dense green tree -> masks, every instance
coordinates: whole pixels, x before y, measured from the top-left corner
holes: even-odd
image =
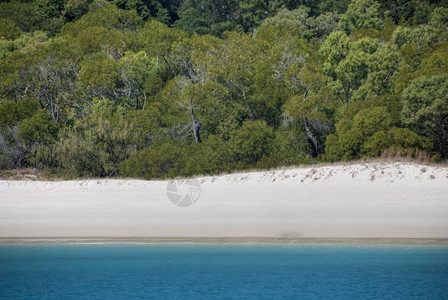
[[[427,76],[420,77],[412,81],[403,93],[402,100],[403,104],[402,119],[403,123],[413,129],[418,133],[430,138],[438,152],[444,156],[448,155],[448,74],[443,75]]]
[[[101,96],[116,97],[118,88],[120,83],[119,66],[118,62],[105,55],[94,55],[85,61],[81,67],[79,74],[80,85],[94,96]]]
[[[229,96],[229,100],[236,109],[244,111],[249,118],[258,118],[254,110],[254,106],[251,102],[250,96],[254,82],[257,61],[263,53],[262,44],[258,44],[246,34],[241,34],[230,32],[225,35],[225,41],[221,46],[218,53],[211,62],[211,66],[210,70],[218,82],[228,90]]]
[[[0,125],[2,129],[8,126],[18,125],[17,124],[26,118],[31,117],[35,113],[38,108],[38,106],[36,102],[32,100],[22,100],[18,101],[6,100],[0,100]]]
[[[253,122],[247,121],[238,129],[232,133],[229,145],[236,158],[237,161],[246,163],[249,165],[253,165],[265,156],[269,155],[272,150],[275,136],[272,128],[267,125],[265,121],[257,121]]]
[[[232,150],[229,147],[223,140],[218,137],[211,135],[202,143],[193,145],[188,149],[185,148],[186,154],[186,160],[185,167],[182,171],[182,176],[190,176],[200,174],[219,174],[225,172],[231,172],[234,168],[234,163]]]
[[[132,51],[136,52],[144,50],[149,57],[154,57],[165,64],[165,67],[171,76],[176,76],[180,73],[173,65],[172,59],[174,59],[172,52],[175,52],[178,43],[182,43],[182,40],[187,39],[187,35],[183,32],[179,30],[169,28],[169,27],[159,22],[151,20],[146,22],[144,26],[140,31],[134,43]]]
[[[341,0],[337,1],[329,0],[321,0],[323,1],[318,1],[317,9],[314,10],[317,10],[313,13],[319,15],[319,14],[332,13],[342,14],[343,13],[347,10],[348,5],[350,4],[351,0]]]
[[[48,20],[61,17],[61,13],[67,1],[65,0],[38,0],[34,3],[37,9],[37,13],[44,19],[48,21]]]
[[[21,167],[26,156],[26,150],[23,143],[23,140],[18,136],[19,128],[18,124],[24,120],[28,120],[39,108],[35,101],[27,100],[14,101],[8,100],[0,100],[0,169]],[[47,133],[43,131],[42,134],[44,135]]]
[[[406,27],[398,27],[394,32],[392,38],[392,42],[400,48],[407,47],[411,45],[416,47],[417,50],[422,50],[427,49],[427,47],[437,43],[441,33],[439,29],[432,26],[427,25],[423,25],[414,28]]]
[[[378,41],[369,38],[365,38],[351,43],[349,39],[343,32],[333,32],[328,38],[322,46],[320,50],[325,57],[325,61],[323,66],[325,72],[330,79],[329,84],[334,91],[335,95],[340,99],[341,103],[345,104],[350,101],[354,93],[363,83],[367,79],[369,57],[375,52],[378,47]]]
[[[113,5],[107,3],[100,0],[91,3],[88,13],[84,15],[76,22],[66,24],[61,32],[64,35],[75,37],[83,31],[81,30],[87,30],[91,27],[103,27],[110,30],[113,29],[120,31],[133,31],[141,27],[143,24],[141,17],[133,10],[123,10],[119,9]],[[101,38],[92,31],[92,38]]]
[[[377,2],[381,2],[382,10],[389,17],[397,24],[416,25],[425,23],[428,21],[428,17],[431,12],[431,2],[437,2],[439,1],[417,0],[396,0],[394,1],[380,0]]]
[[[56,123],[47,110],[40,109],[34,114],[30,117],[23,120],[19,125],[19,129],[18,136],[24,140],[28,144],[40,143],[45,144],[55,143],[58,131],[58,127]]]
[[[422,60],[420,67],[417,71],[415,75],[418,77],[424,75],[428,76],[433,75],[441,75],[448,72],[448,57],[446,54],[448,50],[448,43],[446,42],[437,47],[434,51],[427,54]]]
[[[290,10],[295,8],[300,1],[276,0],[272,1],[258,0],[238,0],[237,14],[239,17],[239,22],[243,27],[246,32],[250,32],[260,25],[264,19],[274,16],[280,9]]]
[[[149,95],[154,95],[159,90],[162,85],[162,80],[159,75],[161,67],[159,63],[153,59],[149,58],[144,51],[136,53],[126,52],[124,57],[120,59],[119,63],[120,67],[119,73],[120,73],[122,81],[124,85],[124,96],[128,99],[134,99],[133,107],[136,109],[142,108],[146,103]]]
[[[62,168],[61,173],[69,177],[86,176],[95,176],[100,177],[111,176],[118,173],[119,169],[119,164],[126,159],[136,151],[135,140],[136,142],[135,132],[131,123],[122,116],[123,111],[110,100],[101,100],[97,99],[91,108],[91,112],[87,118],[83,119],[77,120],[73,127],[65,129],[60,135],[60,139],[52,151],[56,151],[57,163],[57,167]]]
[[[19,37],[21,33],[19,28],[18,28],[14,22],[8,19],[0,19],[0,41],[1,39],[10,40],[14,40]]]
[[[384,150],[392,148],[399,149],[414,149],[431,150],[432,145],[428,138],[420,136],[414,132],[406,128],[401,128],[393,127],[387,131],[378,131],[366,140],[366,142],[362,145],[361,150],[361,154],[371,157],[376,157],[380,155]]]
[[[40,29],[42,20],[40,16],[37,12],[36,8],[32,3],[13,1],[11,2],[4,2],[0,3],[0,19],[5,20],[9,20],[13,22],[20,30],[26,32],[30,32],[37,29]]]
[[[401,55],[394,47],[389,44],[378,47],[376,51],[367,57],[366,63],[367,69],[363,71],[367,72],[367,76],[362,79],[362,85],[354,93],[354,99],[365,99],[369,97],[373,97],[385,95],[389,95],[394,93],[394,84],[397,76],[396,74],[400,68],[400,63],[402,59]]]
[[[225,30],[238,31],[243,31],[242,25],[238,25],[236,13],[238,4],[236,0],[226,1],[221,0],[217,1],[205,0],[185,0],[180,8],[178,12],[179,18],[174,25],[178,28],[191,33],[195,33],[221,35]]]
[[[355,115],[353,119],[345,118],[340,119],[336,124],[336,136],[330,135],[327,137],[326,150],[328,160],[349,159],[358,158],[361,152],[362,146],[367,139],[379,131],[384,131],[389,129],[392,123],[392,119],[386,108],[381,106],[361,110],[357,113]]]
[[[59,38],[54,40],[42,43],[32,47],[25,47],[19,51],[15,51],[9,55],[6,59],[0,62],[4,67],[2,70],[3,75],[1,89],[4,95],[18,99],[32,99],[38,101],[41,107],[47,109],[56,120],[65,115],[66,104],[71,101],[71,93],[77,77],[78,67],[77,47],[68,44]],[[35,39],[31,42],[38,42],[40,39]]]
[[[23,120],[19,125],[19,129],[16,136],[21,139],[21,144],[24,149],[25,155],[27,155],[27,160],[30,165],[37,167],[39,162],[47,163],[47,161],[43,159],[41,154],[42,150],[46,151],[50,145],[54,144],[57,140],[57,135],[59,130],[59,126],[46,109],[39,110],[32,116]]]
[[[447,158],[447,71],[447,4],[439,1],[398,0],[390,2],[382,0],[324,1],[298,0],[241,1],[179,0],[43,0],[28,2],[0,2],[0,168],[29,166],[51,170],[68,177],[121,175],[151,178],[213,174],[248,168],[270,168],[320,160],[342,160],[377,156],[398,149],[415,153],[425,150],[436,158]]]
[[[179,144],[172,141],[165,141],[161,142],[155,141],[152,146],[137,153],[121,163],[120,168],[120,175],[126,177],[130,177],[147,179],[176,177],[180,175],[185,165],[185,152],[183,147]]]
[[[339,20],[339,16],[332,13],[322,14],[318,16],[309,16],[309,9],[304,7],[300,7],[294,10],[289,10],[285,8],[281,9],[275,16],[267,18],[261,23],[265,26],[271,26],[279,28],[283,32],[291,34],[296,34],[302,38],[310,40],[313,39],[320,39],[327,36],[334,31],[340,29]]]
[[[307,138],[300,123],[293,123],[281,127],[275,131],[275,136],[272,145],[272,149],[269,155],[263,157],[257,162],[256,166],[260,168],[266,169],[289,165],[297,165],[311,162],[308,154],[310,151],[309,143],[307,142]]]
[[[62,11],[62,15],[64,18],[66,22],[71,22],[76,20],[80,18],[86,13],[88,12],[89,4],[92,1],[88,0],[67,0],[64,6]]]
[[[380,4],[374,0],[353,0],[349,5],[346,12],[342,15],[341,20],[342,25],[345,29],[349,31],[353,31],[365,28],[371,28],[380,29],[383,24],[383,17],[380,10]]]
[[[179,19],[178,12],[183,6],[183,0],[120,0],[108,0],[115,3],[119,8],[131,10],[136,10],[139,15],[146,21],[147,20],[154,19],[158,21],[168,25],[172,25],[175,21]]]
[[[171,20],[169,8],[163,5],[165,1],[150,0],[146,1],[140,0],[115,0],[114,3],[120,8],[130,10],[134,10],[141,16],[144,21],[150,18],[153,18],[161,22],[168,24]]]
[[[48,39],[47,35],[41,31],[35,31],[32,33],[23,33],[17,38],[13,40],[0,39],[0,59],[3,59],[7,57],[15,51],[20,49],[20,52],[30,51],[38,44],[42,43]],[[2,60],[0,62],[3,66],[3,70],[7,71],[11,67],[12,61]],[[5,64],[9,64],[9,67],[5,65]]]

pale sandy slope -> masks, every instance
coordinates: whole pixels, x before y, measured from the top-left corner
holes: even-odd
[[[32,181],[0,181],[0,237],[212,237],[343,237],[347,238],[366,237],[409,238],[448,238],[448,168],[424,166],[408,163],[368,163],[355,165],[298,168],[281,171],[257,172],[198,178],[202,182],[200,199],[193,206],[186,208],[177,207],[167,200],[165,181],[117,180],[99,180],[52,182]]]

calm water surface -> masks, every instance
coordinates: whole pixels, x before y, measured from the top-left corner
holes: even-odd
[[[448,247],[416,246],[358,246],[236,245],[17,245],[0,245],[0,299],[7,299],[275,299],[448,299]]]

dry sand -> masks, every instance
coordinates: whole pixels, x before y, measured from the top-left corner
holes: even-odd
[[[364,238],[448,239],[448,167],[434,167],[402,162],[390,163],[375,163],[299,168],[277,171],[243,173],[220,176],[198,178],[201,183],[201,193],[198,201],[189,207],[177,207],[168,200],[166,192],[167,181],[115,180],[59,181],[54,182],[38,181],[0,181],[0,238],[7,242],[40,237],[88,238],[99,237],[107,238],[111,241],[130,240],[135,237],[150,237],[149,242],[168,241],[176,236],[180,242],[196,240],[217,241],[293,241],[320,238],[334,239],[341,238]],[[85,241],[97,241],[100,239],[86,239]]]

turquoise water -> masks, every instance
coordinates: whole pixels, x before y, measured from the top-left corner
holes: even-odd
[[[448,248],[423,246],[417,247],[394,246],[364,247],[341,246],[229,245],[37,245],[15,246],[0,246],[0,299],[217,299],[301,299],[448,299]]]

